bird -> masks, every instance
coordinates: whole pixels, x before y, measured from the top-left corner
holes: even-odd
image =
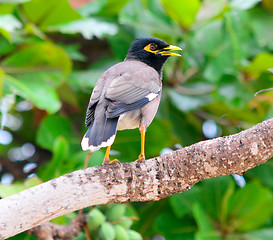
[[[107,147],[103,162],[104,165],[117,162],[114,160],[110,161],[109,154],[112,144],[113,144],[118,130],[131,129],[139,128],[141,139],[141,150],[137,160],[142,163],[145,159],[145,134],[148,127],[153,120],[157,112],[159,106],[162,90],[162,73],[163,65],[170,56],[182,56],[172,51],[177,50],[183,50],[179,47],[171,45],[160,39],[153,37],[142,37],[134,40],[131,44],[125,59],[121,62],[114,65],[104,72],[97,81],[90,98],[86,113],[85,124],[88,128],[81,141],[82,151],[90,150],[92,152],[96,151],[103,147]]]

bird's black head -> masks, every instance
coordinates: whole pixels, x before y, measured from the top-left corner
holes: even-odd
[[[128,53],[125,60],[138,60],[145,63],[150,66],[152,67],[161,75],[163,65],[170,56],[180,56],[179,54],[171,52],[169,51],[178,50],[182,50],[181,48],[174,46],[170,45],[164,41],[160,39],[152,37],[148,37],[150,38],[139,38],[133,41],[128,51]]]

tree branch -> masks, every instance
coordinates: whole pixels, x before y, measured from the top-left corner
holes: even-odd
[[[108,165],[97,166],[73,172],[34,187],[12,196],[0,200],[0,239],[4,239],[29,229],[51,219],[89,206],[117,202],[146,201],[153,201],[170,196],[170,195],[188,190],[196,183],[204,179],[225,175],[234,174],[242,174],[249,169],[253,168],[258,165],[265,162],[273,156],[273,119],[269,119],[249,129],[233,135],[200,142],[190,146],[167,154],[162,156],[147,160],[141,164],[136,162]]]
[[[48,222],[43,223],[27,231],[29,232],[27,233],[37,236],[39,240],[43,240],[64,239],[71,239],[72,237],[76,237],[86,224],[86,220],[87,216],[82,214],[81,215],[74,219],[70,224],[66,226],[53,224]]]

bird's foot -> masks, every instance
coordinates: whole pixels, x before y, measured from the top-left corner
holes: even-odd
[[[144,154],[140,154],[138,157],[138,159],[136,161],[140,163],[143,163],[145,160],[145,155]]]
[[[104,158],[103,164],[101,165],[115,164],[121,164],[119,160],[117,159],[111,160],[111,162],[109,158]]]
[[[110,164],[121,164],[121,163],[118,159],[114,159],[110,161]]]

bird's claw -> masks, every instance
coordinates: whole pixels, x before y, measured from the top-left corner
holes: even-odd
[[[117,159],[111,160],[111,162],[109,158],[104,158],[103,164],[102,165],[117,164],[121,164],[119,160]]]
[[[140,163],[143,163],[145,160],[145,155],[144,154],[140,154],[138,157],[138,159],[136,161]]]
[[[115,160],[111,160],[110,163],[111,164],[121,164],[121,162],[117,159],[113,159]]]

